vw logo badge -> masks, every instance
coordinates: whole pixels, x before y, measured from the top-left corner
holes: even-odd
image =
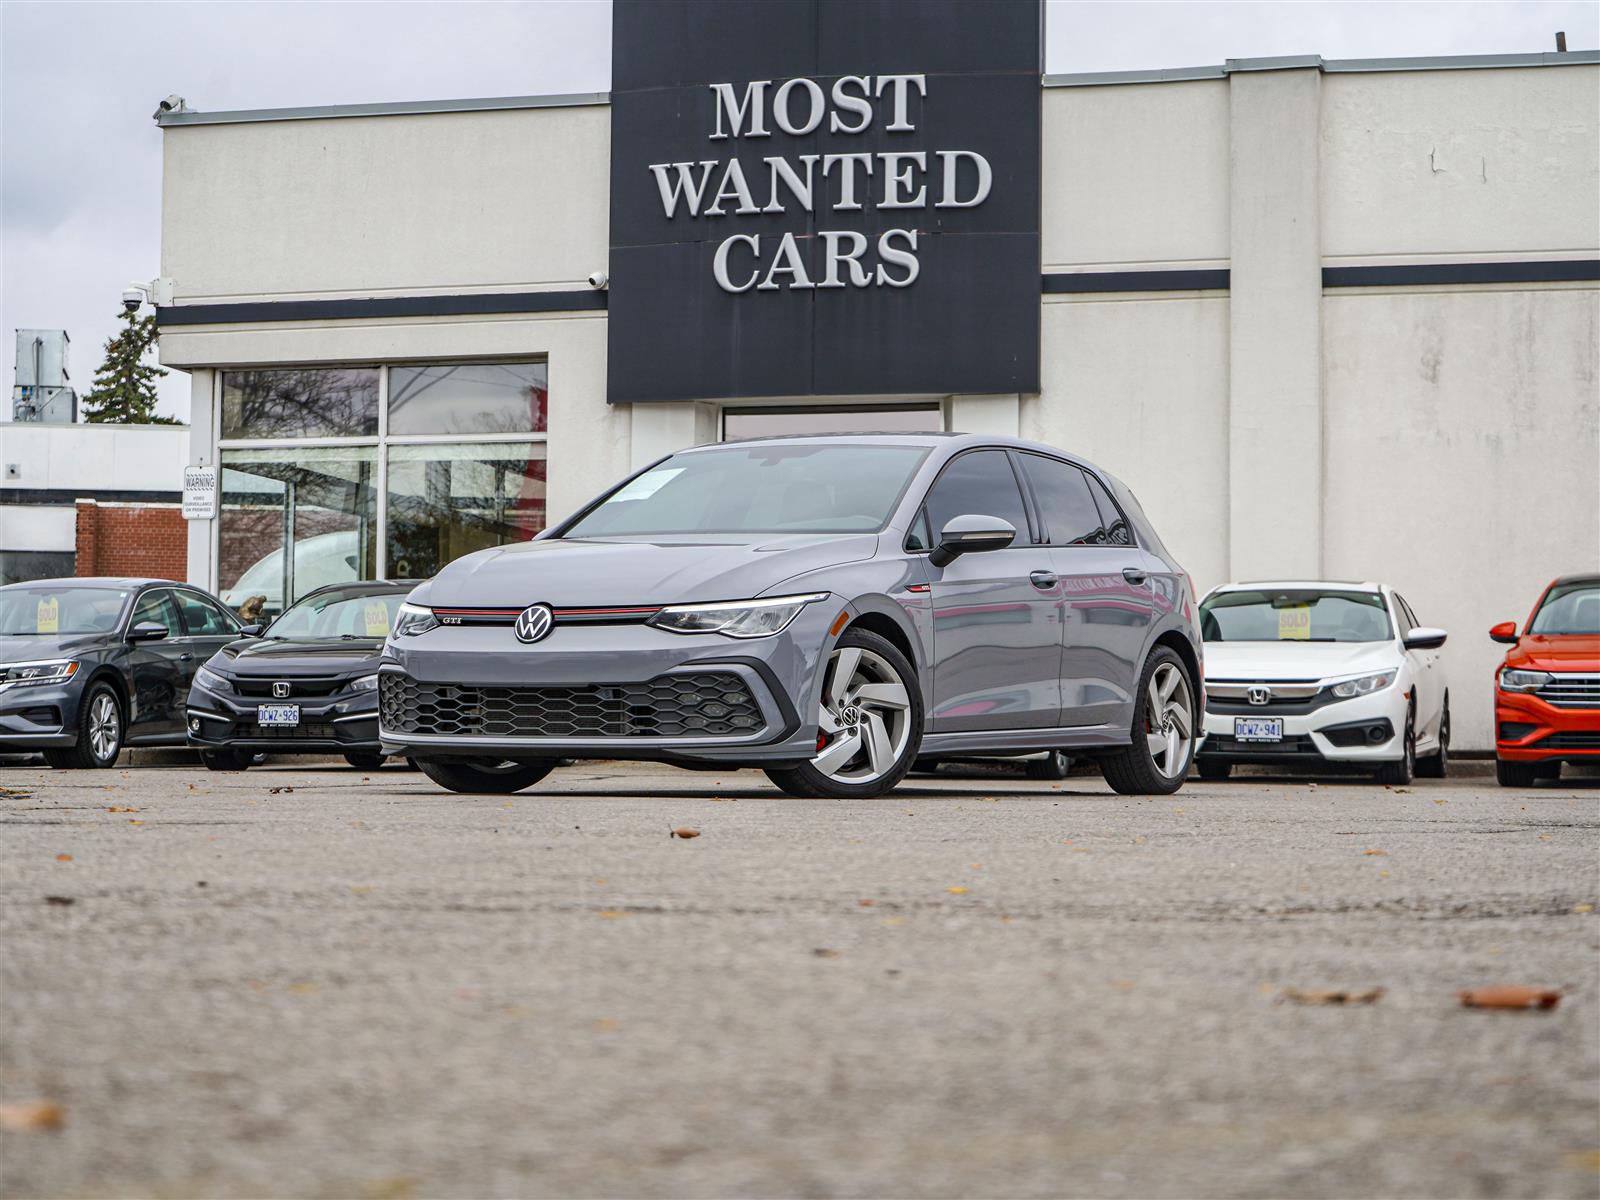
[[[290,695],[291,689],[290,684],[285,681],[275,681],[272,685],[272,695],[276,698],[281,699],[286,698]]]
[[[549,606],[544,604],[535,604],[523,610],[518,616],[515,623],[514,632],[519,641],[526,643],[538,642],[549,634],[553,623],[553,613]]]
[[[1269,703],[1273,693],[1269,687],[1257,685],[1248,688],[1247,697],[1250,704],[1256,706],[1263,706]]]

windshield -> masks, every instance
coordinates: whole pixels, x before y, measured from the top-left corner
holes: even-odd
[[[309,640],[344,637],[379,640],[388,636],[396,612],[407,594],[401,591],[376,593],[354,589],[337,589],[307,597],[283,612],[266,631],[265,636],[285,640]]]
[[[0,589],[0,636],[50,637],[112,632],[118,627],[129,591],[107,588],[65,586],[11,587]]]
[[[1210,596],[1201,604],[1202,634],[1206,642],[1314,641],[1319,642],[1378,642],[1391,638],[1391,626],[1382,595],[1373,592],[1293,589],[1228,591]]]
[[[919,446],[799,442],[719,448],[676,455],[620,487],[561,536],[570,538],[682,533],[832,533],[873,532],[883,528],[912,474],[930,450]]]
[[[1549,589],[1529,626],[1529,634],[1560,635],[1600,635],[1600,580],[1557,585]]]

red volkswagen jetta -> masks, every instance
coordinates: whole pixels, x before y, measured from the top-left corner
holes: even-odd
[[[1526,787],[1538,780],[1559,778],[1562,762],[1600,762],[1600,575],[1568,575],[1552,582],[1543,593],[1520,637],[1515,622],[1503,622],[1489,630],[1493,640],[1511,645],[1496,678],[1496,773],[1500,785]]]

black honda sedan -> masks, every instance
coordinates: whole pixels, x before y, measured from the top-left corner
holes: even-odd
[[[32,581],[0,587],[0,751],[42,752],[55,768],[105,768],[113,765],[123,747],[184,744],[184,705],[196,667],[241,632],[239,619],[201,589],[171,581],[136,578],[68,578]]]
[[[212,770],[244,770],[259,752],[341,753],[351,765],[367,769],[380,767],[376,673],[383,646],[399,606],[416,583],[412,580],[334,584],[311,592],[280,614],[264,631],[247,627],[244,637],[220,648],[197,672],[187,705],[188,737]]]

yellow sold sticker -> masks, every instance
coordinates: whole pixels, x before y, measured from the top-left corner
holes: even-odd
[[[370,637],[386,637],[390,631],[390,624],[387,606],[381,601],[367,602],[364,608],[364,617],[366,634]]]
[[[36,632],[40,634],[54,634],[59,632],[59,600],[54,597],[38,600],[36,622]]]
[[[1279,623],[1278,640],[1310,640],[1310,606],[1297,606],[1278,609]]]

